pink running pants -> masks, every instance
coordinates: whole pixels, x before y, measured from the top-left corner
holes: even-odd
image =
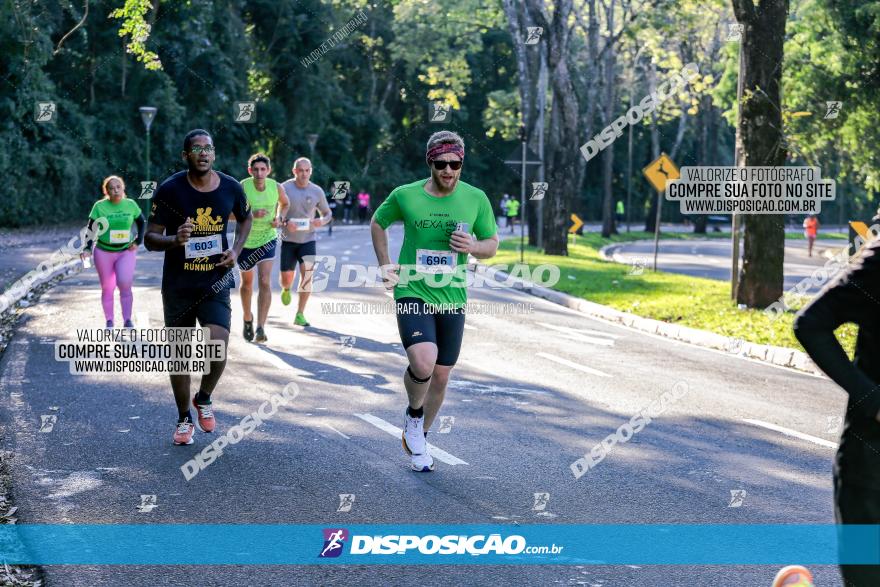
[[[118,252],[111,252],[95,247],[93,253],[94,263],[99,276],[102,290],[102,305],[106,320],[111,321],[114,315],[114,290],[118,287],[120,291],[120,298],[122,309],[123,320],[130,320],[132,316],[133,298],[132,288],[136,261],[136,251],[125,250]]]

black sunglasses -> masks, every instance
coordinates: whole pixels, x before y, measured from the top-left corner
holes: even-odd
[[[447,165],[453,170],[457,170],[461,168],[463,162],[459,160],[450,161],[438,160],[432,160],[431,162],[436,170],[442,170],[446,169]]]

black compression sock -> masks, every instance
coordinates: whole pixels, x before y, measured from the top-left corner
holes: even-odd
[[[419,407],[418,409],[413,409],[412,407],[408,407],[407,410],[408,415],[413,418],[419,418],[423,417],[423,407]]]
[[[201,405],[206,405],[211,404],[211,399],[210,395],[205,395],[201,390],[194,396],[194,403]]]
[[[178,423],[182,423],[184,420],[189,419],[190,422],[192,422],[191,414],[189,410],[188,410],[184,413],[179,413]]]

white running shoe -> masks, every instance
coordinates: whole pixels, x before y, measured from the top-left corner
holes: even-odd
[[[410,455],[420,455],[426,453],[426,439],[424,435],[424,416],[417,418],[410,417],[407,410],[405,414],[403,431],[402,436],[402,442],[405,452]]]
[[[424,454],[413,454],[411,457],[411,467],[413,471],[420,472],[429,472],[434,470],[434,463],[433,459],[430,455],[426,445]]]

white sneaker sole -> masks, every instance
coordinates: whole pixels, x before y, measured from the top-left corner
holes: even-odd
[[[411,463],[411,470],[415,472],[433,472],[435,467],[433,462],[428,466],[424,466],[420,468],[417,467]]]
[[[215,431],[207,431],[202,428],[200,424],[199,424],[197,420],[194,424],[195,424],[195,428],[199,431],[206,434],[211,434]]]
[[[173,441],[173,445],[178,446],[183,446],[190,445],[194,443],[194,433],[190,438],[188,442],[183,443],[175,441]]]

